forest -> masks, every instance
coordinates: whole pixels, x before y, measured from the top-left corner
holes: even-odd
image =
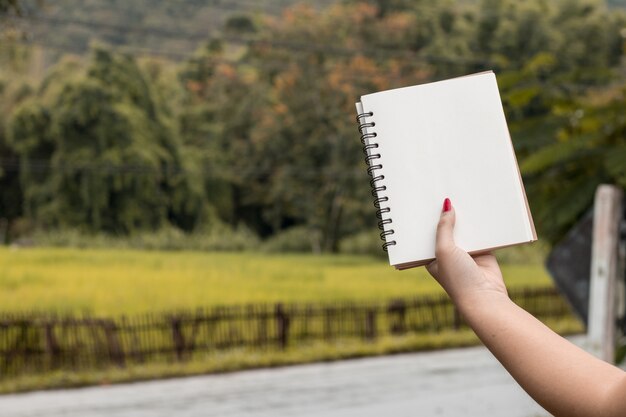
[[[586,0],[496,0],[464,1],[354,0],[299,3],[290,1],[249,3],[235,2],[157,1],[121,2],[115,17],[94,0],[76,9],[69,0],[54,8],[44,2],[2,1],[0,7],[0,237],[5,243],[23,241],[55,243],[130,240],[167,247],[183,241],[197,249],[237,249],[258,248],[285,251],[381,253],[367,175],[354,118],[354,101],[361,95],[379,90],[422,83],[491,69],[496,72],[511,134],[540,238],[555,243],[590,207],[597,184],[611,183],[626,187],[626,64],[626,13],[622,2]]]

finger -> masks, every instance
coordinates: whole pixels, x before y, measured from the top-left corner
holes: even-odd
[[[437,226],[436,239],[436,245],[435,250],[437,258],[450,252],[455,248],[455,245],[453,233],[455,222],[455,210],[452,206],[450,200],[446,198],[444,202],[444,206],[441,213],[439,222]]]
[[[495,256],[491,253],[484,253],[480,255],[473,256],[473,258],[478,265],[481,266],[497,266],[497,260]]]
[[[497,260],[495,256],[491,253],[486,253],[488,254],[477,255],[479,256],[474,256],[473,258],[477,265],[484,268],[494,269],[498,269],[499,268]]]
[[[436,278],[438,275],[438,264],[436,260],[426,265],[426,267],[427,271],[434,277]]]

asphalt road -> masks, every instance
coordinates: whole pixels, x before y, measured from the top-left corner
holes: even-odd
[[[309,417],[438,416],[543,417],[549,415],[518,387],[515,382],[484,347],[462,349],[381,357],[198,377],[194,377],[132,384],[0,396],[0,416],[15,417],[168,417],[172,416],[191,417],[209,416],[242,417],[273,417],[290,416]]]

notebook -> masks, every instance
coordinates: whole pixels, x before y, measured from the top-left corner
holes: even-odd
[[[436,227],[445,197],[450,198],[456,212],[455,240],[458,246],[473,254],[504,247],[535,241],[537,237],[504,114],[495,75],[490,71],[457,78],[363,95],[356,105],[358,123],[369,173],[384,249],[388,252],[389,262],[399,270],[427,264],[434,259]]]

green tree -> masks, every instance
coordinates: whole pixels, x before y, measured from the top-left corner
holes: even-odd
[[[0,0],[0,14],[2,14],[7,13],[12,11],[15,12],[19,12],[20,9],[18,0]]]
[[[6,132],[7,119],[19,101],[30,93],[30,89],[19,80],[18,77],[13,77],[13,84],[0,77],[0,191],[0,244],[4,243],[4,240],[10,239],[10,233],[13,223],[24,214],[22,204],[23,199],[19,173],[19,161],[18,156],[9,144]]]
[[[288,9],[280,20],[270,20],[244,54],[234,61],[226,58],[223,47],[214,46],[204,57],[188,64],[184,79],[193,99],[192,114],[202,111],[201,119],[205,121],[203,130],[195,134],[199,141],[205,140],[207,150],[221,149],[217,155],[228,163],[219,165],[231,187],[231,199],[235,221],[245,221],[262,235],[274,234],[293,226],[306,226],[317,239],[313,246],[317,250],[334,251],[340,238],[374,223],[364,164],[354,122],[354,99],[361,93],[424,80],[429,74],[427,66],[408,64],[409,60],[390,59],[379,63],[369,58],[339,54],[316,46],[332,44],[339,49],[367,48],[373,35],[383,39],[408,39],[413,23],[410,15],[392,14],[378,19],[376,7],[363,4],[355,6],[338,6],[322,12],[303,6]],[[296,45],[309,45],[303,51],[295,52]]]
[[[216,210],[219,217],[235,226],[241,222],[246,223],[258,232],[264,232],[257,202],[249,196],[250,178],[258,173],[250,141],[251,133],[257,124],[258,111],[267,100],[267,86],[258,82],[256,72],[244,63],[226,59],[223,42],[219,40],[212,40],[184,65],[179,76],[185,92],[179,115],[179,124],[182,138],[196,164],[203,167],[201,175],[207,200]]]
[[[172,123],[163,115],[147,78],[133,59],[124,55],[115,54],[103,48],[95,48],[89,65],[71,78],[53,71],[43,83],[38,96],[20,107],[15,113],[10,124],[11,144],[22,160],[21,169],[25,203],[29,213],[41,224],[51,226],[78,226],[94,231],[129,233],[137,229],[158,228],[167,222],[190,231],[201,218],[203,199],[202,190],[187,173],[188,165],[183,157],[182,146]]]
[[[0,205],[8,217],[24,215],[46,226],[68,225],[119,233],[171,224],[194,231],[211,221],[212,213],[234,226],[243,223],[265,237],[296,227],[309,231],[318,250],[333,251],[342,237],[370,229],[375,225],[363,159],[354,122],[354,102],[360,94],[491,69],[495,70],[517,153],[521,160],[538,226],[555,239],[589,203],[589,190],[599,179],[619,181],[621,167],[609,156],[622,148],[605,133],[606,127],[619,125],[616,102],[589,98],[594,90],[612,93],[611,83],[621,79],[624,13],[597,0],[467,1],[344,1],[322,9],[300,4],[270,15],[220,14],[215,21],[224,23],[222,37],[208,42],[179,67],[154,58],[138,60],[97,47],[87,62],[66,58],[54,66],[35,90],[21,92],[16,76],[19,65],[0,68],[1,127],[0,150],[4,159],[15,161],[0,174],[0,185],[10,186],[24,199],[24,207]],[[155,38],[164,45],[184,45],[175,39],[166,39],[170,31],[182,30],[179,19],[186,19],[197,40],[199,18],[210,9],[194,5],[180,9],[175,22],[163,19],[173,6],[157,1],[153,18],[146,21],[141,30],[159,31]],[[607,156],[585,162],[587,169],[575,167],[584,160],[582,152],[559,168],[558,154],[587,133],[574,132],[569,124],[580,108],[588,120],[597,119],[597,146],[588,143],[589,157],[607,148]],[[146,5],[125,2],[119,26],[146,16]],[[75,43],[82,48],[92,33],[79,24],[48,34],[52,38],[67,38],[67,30],[76,31]],[[108,30],[106,37],[123,44],[143,39],[143,32]],[[566,205],[573,213],[556,222],[550,218],[550,200]],[[107,12],[97,0],[71,13],[77,20],[87,11],[97,17]],[[543,167],[538,161],[556,159]],[[19,55],[27,58],[26,47]]]
[[[521,169],[529,180],[527,190],[534,203],[534,213],[546,237],[553,241],[559,240],[572,224],[592,206],[596,187],[602,183],[616,184],[626,190],[626,118],[624,114],[626,86],[618,89],[604,90],[600,93],[595,93],[555,110],[565,121],[552,141],[522,161]]]

